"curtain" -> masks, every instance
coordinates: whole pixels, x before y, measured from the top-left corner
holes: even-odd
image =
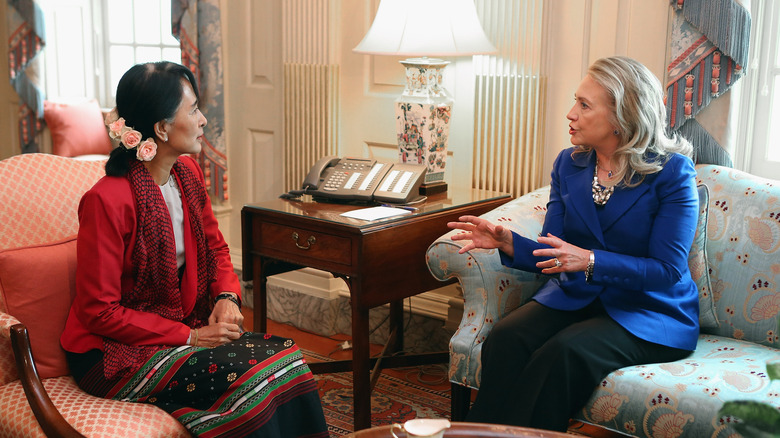
[[[40,59],[38,55],[42,50],[45,44],[45,33],[43,13],[38,4],[31,0],[7,0],[8,8],[9,75],[11,84],[20,98],[18,133],[21,153],[38,152],[37,137],[42,127],[44,93],[40,85]]]
[[[694,162],[716,164],[732,167],[729,151],[733,150],[729,121],[735,114],[736,102],[732,103],[729,91],[736,81],[744,75],[748,58],[751,22],[749,7],[736,0],[670,0],[673,14],[669,45],[670,60],[667,69],[667,119],[669,129],[688,139],[694,146]]]
[[[204,131],[203,149],[199,157],[206,179],[206,185],[212,200],[226,201],[228,197],[226,144],[224,138],[224,95],[221,28],[219,0],[171,0],[172,33],[180,42],[182,57],[182,64],[190,69],[198,80],[200,92],[200,109],[208,121]]]

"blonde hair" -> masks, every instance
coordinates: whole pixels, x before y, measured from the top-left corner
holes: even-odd
[[[588,74],[592,79],[604,88],[609,97],[611,118],[610,122],[618,131],[620,143],[613,156],[615,178],[627,187],[632,187],[641,183],[645,175],[660,172],[670,153],[679,153],[690,157],[692,153],[692,146],[687,140],[675,134],[670,137],[666,132],[666,111],[661,83],[644,65],[633,59],[621,55],[598,59],[589,67]],[[576,152],[589,152],[592,148],[585,146],[578,146]]]

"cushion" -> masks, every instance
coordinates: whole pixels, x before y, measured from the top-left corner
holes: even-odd
[[[64,351],[60,345],[60,336],[64,328],[70,305],[75,295],[76,249],[76,236],[72,236],[64,240],[48,244],[11,249],[0,251],[0,290],[8,308],[8,312],[26,325],[29,332],[34,359],[41,378],[55,377],[69,374]]]
[[[698,289],[700,311],[699,319],[701,328],[717,328],[719,325],[712,292],[709,268],[706,251],[709,195],[707,185],[701,184],[697,186],[699,198],[699,219],[697,225],[693,244],[690,251],[688,261],[692,278],[696,284]]]
[[[717,328],[701,330],[706,333],[754,342],[780,349],[780,334],[777,329],[780,322],[780,230],[780,181],[761,178],[739,170],[710,165],[697,167],[698,179],[708,186],[710,200],[708,209],[706,254],[709,265],[712,291],[720,324]]]
[[[602,380],[583,409],[574,414],[574,418],[596,424],[636,437],[706,437],[713,438],[742,437],[728,424],[732,420],[717,413],[725,402],[739,400],[764,402],[773,409],[780,409],[777,384],[767,377],[765,364],[780,361],[780,350],[750,342],[705,334],[700,336],[695,351],[683,359],[671,362],[630,366],[614,371]],[[778,436],[770,433],[752,436]]]
[[[92,154],[109,154],[112,148],[112,143],[107,131],[101,109],[96,100],[90,100],[81,103],[73,104],[57,103],[49,101],[44,101],[44,118],[52,136],[52,154],[69,157]]]

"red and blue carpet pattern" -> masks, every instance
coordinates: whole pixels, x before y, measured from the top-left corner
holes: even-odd
[[[372,426],[390,425],[416,418],[450,418],[450,401],[449,384],[444,377],[447,371],[443,368],[439,371],[434,366],[423,369],[419,367],[383,372],[378,379],[371,396],[372,418]],[[314,375],[331,437],[340,437],[353,432],[353,398],[352,393],[353,381],[351,372]],[[305,357],[314,361],[331,360],[325,356],[307,351],[303,351]],[[420,384],[412,383],[419,380]]]
[[[383,374],[379,379],[372,394],[372,426],[388,425],[416,418],[449,418],[450,397],[448,392],[437,391],[414,384],[401,379]],[[315,377],[331,437],[343,436],[353,431],[352,376],[350,372],[318,375]]]

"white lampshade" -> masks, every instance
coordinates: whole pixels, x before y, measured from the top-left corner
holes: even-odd
[[[419,56],[458,56],[491,53],[497,50],[487,37],[479,21],[473,0],[382,0],[373,23],[363,39],[352,51],[358,53],[380,55]]]

